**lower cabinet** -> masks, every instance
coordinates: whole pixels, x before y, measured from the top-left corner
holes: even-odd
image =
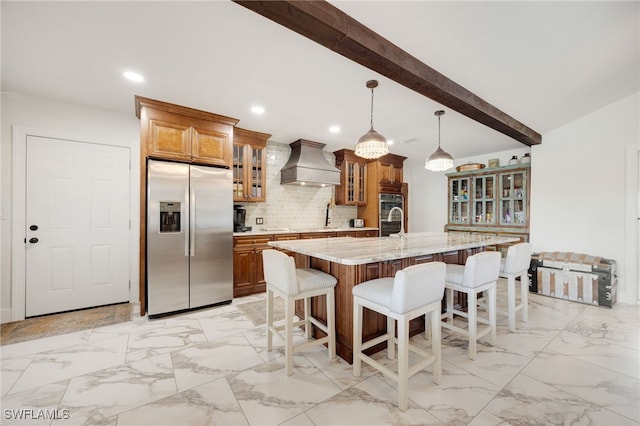
[[[262,235],[264,236],[241,237],[234,237],[233,260],[234,274],[234,286],[233,297],[239,297],[266,291],[266,283],[264,279],[264,275],[262,259],[262,251],[269,248],[268,242],[273,239],[270,235]]]

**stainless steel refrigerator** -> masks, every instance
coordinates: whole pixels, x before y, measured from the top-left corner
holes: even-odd
[[[233,223],[232,172],[228,169],[153,160],[149,160],[147,170],[147,304],[147,310],[150,317],[230,301],[233,296]]]

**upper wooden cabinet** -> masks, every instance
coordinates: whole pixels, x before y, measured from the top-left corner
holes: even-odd
[[[406,157],[393,154],[388,154],[368,163],[368,174],[369,182],[378,184],[377,193],[394,193],[401,194],[403,181],[403,163]]]
[[[368,180],[367,175],[367,160],[360,157],[356,156],[354,151],[345,149],[334,152],[336,164],[336,167],[340,169],[341,173],[340,178],[340,185],[336,186],[335,195],[335,200],[336,204],[341,205],[362,206],[367,204],[366,190]]]
[[[136,96],[136,115],[141,121],[141,151],[145,157],[181,161],[199,164],[232,167],[232,146],[234,127],[238,120],[216,114],[159,101]]]
[[[271,135],[239,128],[236,127],[234,131],[233,148],[233,187],[234,201],[239,202],[260,202],[266,200],[266,147],[267,141]]]

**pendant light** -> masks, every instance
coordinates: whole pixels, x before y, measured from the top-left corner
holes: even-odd
[[[378,82],[375,80],[370,80],[366,82],[366,87],[371,89],[371,115],[370,130],[362,136],[359,139],[355,147],[355,155],[368,159],[373,159],[378,158],[389,153],[388,145],[385,137],[375,131],[373,127],[373,89],[378,86]]]
[[[438,118],[438,147],[436,151],[430,156],[428,158],[425,163],[425,168],[432,171],[444,171],[448,169],[453,167],[453,157],[442,149],[440,146],[440,117],[446,112],[443,110],[439,110],[434,113]]]

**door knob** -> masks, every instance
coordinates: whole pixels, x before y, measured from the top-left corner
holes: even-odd
[[[32,244],[38,243],[39,240],[37,240],[39,239],[34,237],[29,239],[29,243],[33,243]]]
[[[36,225],[32,225],[28,228],[32,231],[34,231],[38,230],[38,226]]]

